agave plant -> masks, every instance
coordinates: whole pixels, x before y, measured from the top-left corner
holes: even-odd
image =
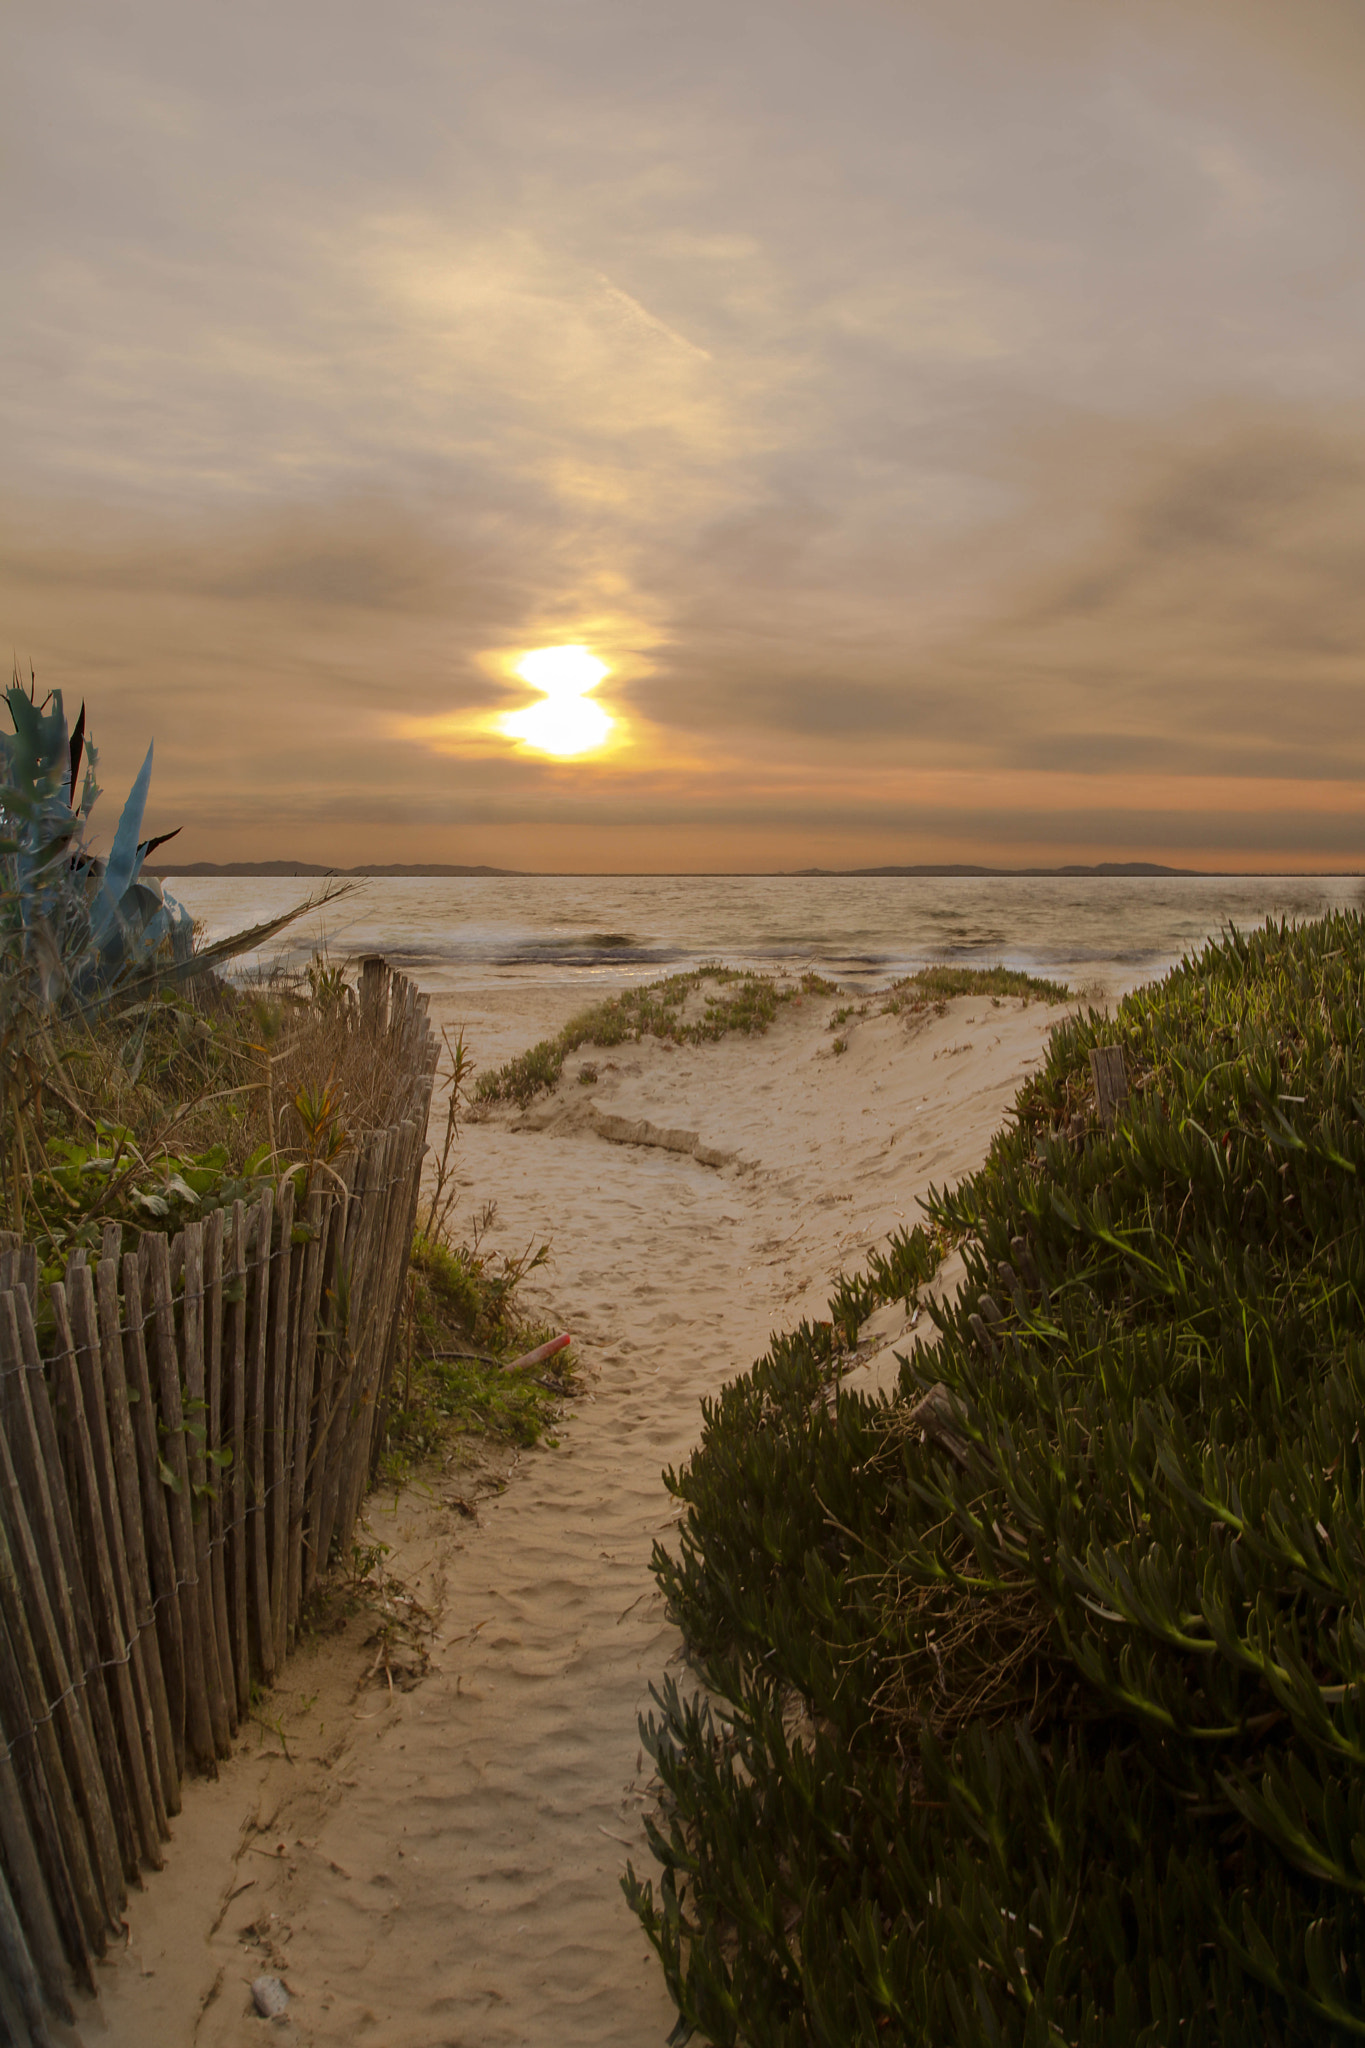
[[[41,705],[16,681],[5,695],[14,733],[0,737],[0,926],[6,998],[34,1002],[43,1011],[96,998],[152,963],[169,940],[173,956],[189,956],[192,930],[187,912],[141,871],[148,854],[175,834],[147,840],[140,838],[154,755],[151,746],[126,802],[107,859],[96,858],[88,843],[92,810],[98,797],[95,750],[85,742],[85,707],[69,734],[60,690]]]
[[[104,1019],[146,1015],[154,998],[263,944],[294,919],[345,892],[334,886],[273,919],[195,950],[190,916],[143,868],[148,855],[176,834],[141,837],[153,761],[151,746],[126,801],[107,857],[99,858],[90,846],[92,812],[99,795],[95,750],[86,740],[84,706],[69,732],[60,690],[41,701],[16,675],[5,697],[14,731],[0,737],[0,1207],[11,1227],[22,1228],[33,1178],[46,1159],[42,1106],[46,1094],[62,1095],[65,1052],[59,1042]]]
[[[151,748],[125,805],[108,858],[100,861],[90,846],[91,817],[98,795],[95,749],[86,743],[84,707],[69,733],[60,691],[41,703],[19,683],[17,675],[5,698],[14,731],[0,737],[0,1165],[10,1222],[22,1223],[25,1187],[42,1156],[41,1101],[58,1065],[50,1030],[60,1016],[99,1009],[113,992],[154,967],[163,949],[187,962],[193,953],[188,913],[140,873],[147,854],[163,839],[143,841],[140,834],[152,763]]]

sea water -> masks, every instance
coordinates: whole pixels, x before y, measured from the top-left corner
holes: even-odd
[[[278,957],[295,965],[322,948],[336,965],[378,952],[434,994],[472,994],[492,982],[583,983],[590,991],[635,983],[713,961],[771,971],[816,970],[851,987],[881,984],[931,962],[1015,966],[1085,987],[1097,976],[1114,991],[1151,978],[1231,925],[1246,929],[1270,917],[1302,921],[1334,908],[1365,907],[1365,877],[1073,877],[618,876],[528,877],[374,878],[348,884],[344,895],[301,918],[247,963]],[[306,879],[171,877],[167,884],[213,940],[258,923],[318,894],[324,886]]]

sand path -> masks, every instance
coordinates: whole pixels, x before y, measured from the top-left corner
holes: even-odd
[[[247,1989],[257,1973],[278,1967],[292,1992],[288,2032],[301,2043],[424,2048],[662,2044],[674,2019],[658,1969],[617,1887],[627,1856],[652,1871],[640,1821],[649,1794],[635,1726],[650,1684],[680,1652],[647,1570],[652,1543],[673,1525],[660,1469],[683,1460],[698,1436],[698,1399],[764,1349],[770,1329],[824,1310],[830,1276],[915,1212],[920,1192],[975,1165],[1057,1013],[976,999],[914,1026],[887,1016],[853,1022],[845,1055],[832,1054],[827,1000],[786,1009],[767,1037],[674,1051],[652,1043],[574,1057],[556,1097],[525,1119],[501,1114],[467,1128],[460,1157],[470,1207],[495,1194],[500,1245],[551,1238],[554,1264],[535,1278],[538,1297],[575,1336],[585,1377],[557,1448],[526,1453],[505,1494],[481,1507],[477,1526],[454,1505],[455,1476],[370,1508],[374,1540],[391,1544],[390,1569],[440,1615],[429,1676],[410,1692],[358,1686],[356,1635],[302,1651],[215,1784],[191,1786],[164,1872],[131,1904],[129,1943],[102,1968],[102,2010],[81,2020],[73,2040],[222,2048],[263,2038]],[[530,1005],[519,988],[480,997],[463,1018],[485,1064],[527,1044],[577,1006],[567,993]],[[580,1088],[577,1066],[594,1059],[599,1080]]]

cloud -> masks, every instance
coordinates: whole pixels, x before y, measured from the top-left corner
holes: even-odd
[[[1141,847],[1137,820],[1190,848],[1221,845],[1243,856],[1297,842],[1344,858],[1360,820],[1326,789],[1365,770],[1358,648],[1365,643],[1365,597],[1355,568],[1365,539],[1365,422],[1279,408],[1163,423],[1134,457],[1124,425],[1099,421],[1041,438],[1031,494],[1016,470],[1017,508],[985,544],[954,535],[940,549],[935,605],[900,587],[894,555],[847,572],[840,521],[829,507],[778,504],[703,532],[667,575],[657,562],[649,589],[603,588],[573,548],[559,556],[555,516],[528,493],[515,521],[379,499],[277,508],[167,531],[157,520],[125,525],[116,542],[70,513],[50,532],[9,535],[0,598],[43,682],[90,696],[96,731],[123,770],[155,732],[160,802],[189,804],[199,830],[224,833],[289,818],[300,830],[502,826],[615,827],[624,846],[675,828],[769,829],[775,846],[803,817],[811,834],[886,844],[866,858],[895,858],[908,832],[931,858],[931,841]],[[600,692],[632,737],[622,758],[552,766],[466,725],[521,699],[510,651],[556,637],[593,639],[617,670]],[[1185,802],[1087,805],[1085,777],[1187,789]],[[1302,789],[1267,812],[1207,792],[1269,777]],[[1008,779],[986,811],[971,799],[972,776]],[[1046,777],[1073,779],[1043,812],[1029,790]],[[1059,563],[1032,536],[1053,524],[1070,541]],[[933,776],[950,778],[957,807],[924,800]],[[884,794],[896,774],[916,791],[901,804]]]
[[[1365,642],[1365,305],[1356,286],[1365,37],[1347,0],[1225,0],[1118,13],[1094,0],[991,0],[977,32],[949,2],[674,9],[619,0],[471,0],[459,21],[405,0],[383,21],[358,5],[199,12],[143,0],[116,23],[91,10],[73,34],[35,8],[14,22],[9,153],[18,183],[0,376],[8,465],[0,499],[0,602],[11,641],[46,680],[89,695],[111,777],[156,733],[159,794],[219,850],[267,830],[381,855],[385,833],[444,858],[484,858],[476,834],[528,835],[569,866],[584,846],[665,865],[670,831],[705,849],[822,847],[893,859],[907,843],[1105,848],[1137,828],[1251,857],[1268,842],[1309,853],[1355,828],[1338,784],[1362,773],[1359,650]],[[553,770],[480,734],[520,648],[585,639],[613,669],[600,694],[627,741],[612,759]],[[1264,810],[1218,799],[1219,786],[1292,781],[1302,794]],[[1095,806],[1084,783],[1148,793]]]
[[[675,643],[687,657],[666,659],[634,700],[660,722],[706,731],[820,735],[847,749],[878,740],[935,749],[965,745],[976,759],[1032,765],[1066,759],[1097,768],[1137,767],[1161,754],[1183,758],[1192,772],[1263,773],[1269,756],[1309,778],[1365,766],[1359,651],[1365,644],[1365,590],[1357,568],[1365,548],[1365,415],[1232,407],[1223,416],[1168,419],[1139,438],[1120,421],[1068,422],[1040,440],[1028,480],[1016,471],[1017,509],[984,542],[975,534],[934,551],[937,589],[924,607],[911,576],[894,626],[886,618],[895,562],[877,561],[878,585],[846,573],[831,521],[787,508],[731,526],[682,566]],[[1052,561],[1055,534],[1066,543],[1063,562]]]

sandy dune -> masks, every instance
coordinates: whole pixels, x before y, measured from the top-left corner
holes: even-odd
[[[216,1784],[192,1787],[162,1874],[132,1903],[128,1944],[104,1966],[103,2014],[82,2021],[75,2039],[134,2047],[259,2042],[266,2024],[248,2009],[251,1978],[277,1969],[290,1988],[289,2031],[300,2043],[418,2048],[663,2043],[674,2017],[657,1968],[617,1886],[627,1856],[652,1869],[639,1820],[649,1795],[635,1727],[651,1681],[680,1653],[647,1571],[651,1544],[673,1521],[660,1469],[685,1458],[699,1431],[698,1399],[764,1349],[770,1328],[824,1311],[830,1276],[915,1212],[920,1193],[976,1164],[1058,1013],[980,998],[954,1002],[942,1018],[853,1020],[843,1056],[833,1054],[826,999],[789,1006],[766,1037],[674,1051],[653,1042],[573,1056],[554,1098],[468,1127],[461,1152],[468,1208],[496,1196],[500,1245],[550,1238],[554,1262],[536,1277],[537,1297],[576,1338],[584,1384],[557,1446],[525,1455],[504,1494],[464,1513],[475,1480],[453,1468],[424,1490],[370,1505],[372,1539],[392,1545],[388,1568],[438,1617],[429,1675],[411,1691],[360,1681],[374,1654],[362,1648],[363,1618],[332,1642],[303,1649]],[[576,1003],[569,991],[535,1003],[516,985],[458,1016],[485,1064],[555,1028]],[[860,1378],[885,1386],[896,1370],[890,1348]],[[598,1080],[580,1086],[577,1069],[591,1059]]]

